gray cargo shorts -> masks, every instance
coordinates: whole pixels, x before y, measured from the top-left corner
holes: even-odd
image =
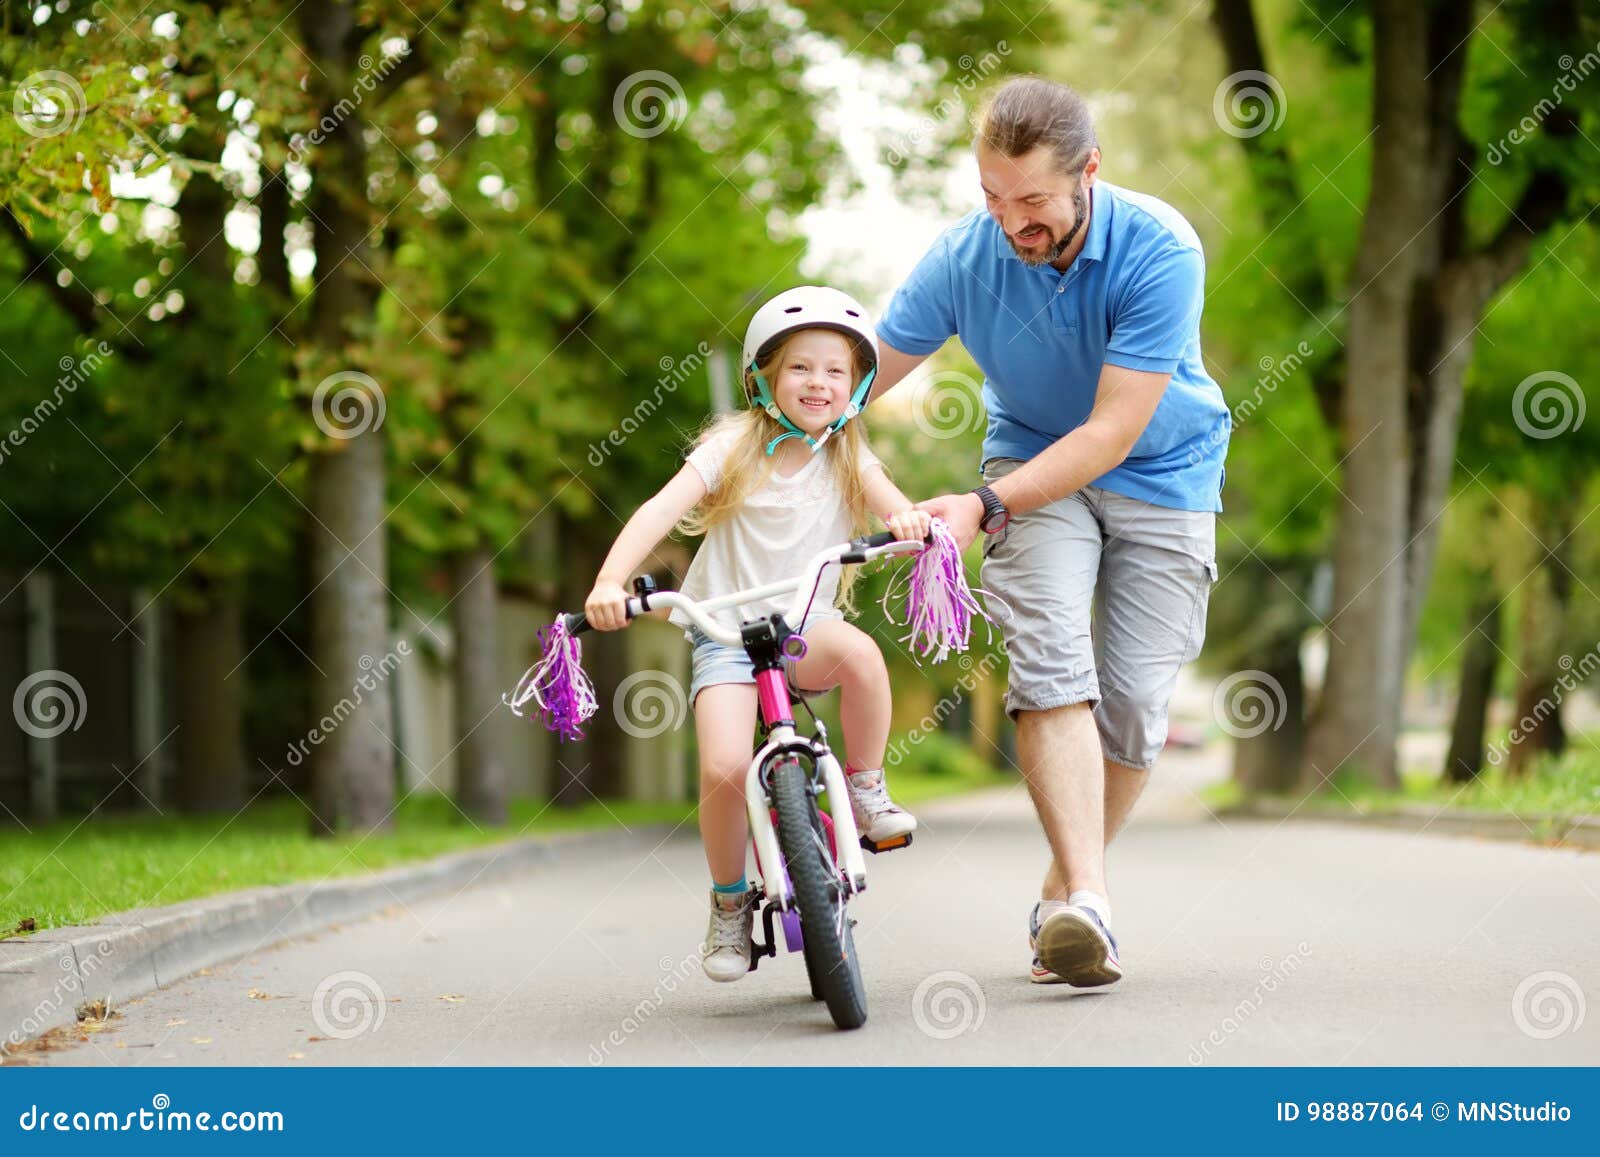
[[[1017,517],[1001,532],[984,537],[981,585],[1004,605],[990,607],[1003,631],[1011,669],[1005,704],[1009,715],[1084,702],[1092,704],[1106,759],[1141,770],[1152,766],[1166,742],[1169,704],[1180,667],[1197,656],[1203,643],[1209,594],[1215,579],[1215,514],[1162,507],[1089,485],[1072,495]],[[1018,459],[998,458],[985,463],[984,478],[990,483],[1024,464]]]

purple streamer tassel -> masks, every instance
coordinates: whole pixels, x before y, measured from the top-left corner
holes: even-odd
[[[564,742],[583,738],[582,724],[597,712],[598,706],[593,684],[581,666],[581,643],[567,631],[563,616],[558,614],[554,622],[540,631],[542,658],[523,675],[512,695],[501,699],[520,717],[525,717],[524,709],[530,701],[535,704],[547,729],[558,734]]]
[[[961,550],[943,519],[935,518],[932,522],[932,543],[917,556],[911,571],[906,599],[906,621],[909,631],[901,640],[909,645],[914,657],[929,658],[936,663],[944,661],[952,651],[965,652],[969,647],[971,624],[974,613],[992,626],[993,621],[975,597],[966,580]],[[883,609],[890,622],[896,623],[888,604],[896,592],[893,586],[884,596]]]

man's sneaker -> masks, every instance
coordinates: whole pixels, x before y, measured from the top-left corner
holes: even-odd
[[[846,779],[852,810],[859,833],[874,843],[880,843],[910,834],[918,827],[916,819],[891,801],[888,795],[882,770],[866,770],[847,774]]]
[[[1093,987],[1113,983],[1123,977],[1115,939],[1094,909],[1079,905],[1058,906],[1041,922],[1039,918],[1041,904],[1037,904],[1030,916],[1030,945],[1035,951],[1031,979],[1036,983],[1066,983],[1076,987]]]
[[[1065,978],[1044,968],[1036,954],[1033,958],[1030,974],[1031,982],[1037,984],[1058,984],[1067,983]]]
[[[753,888],[738,894],[720,894],[713,890],[711,894],[711,916],[705,941],[702,947],[702,964],[705,974],[715,982],[731,982],[740,979],[749,971],[752,947],[751,937],[757,894]]]

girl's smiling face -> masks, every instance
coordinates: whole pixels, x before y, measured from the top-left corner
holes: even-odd
[[[818,329],[801,331],[785,344],[772,386],[774,399],[791,422],[811,436],[816,436],[843,414],[855,383],[853,349],[847,338],[836,331]]]

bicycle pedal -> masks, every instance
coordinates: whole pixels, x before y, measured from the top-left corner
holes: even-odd
[[[912,842],[912,832],[876,843],[864,835],[860,837],[860,845],[863,849],[876,854],[909,846]]]

